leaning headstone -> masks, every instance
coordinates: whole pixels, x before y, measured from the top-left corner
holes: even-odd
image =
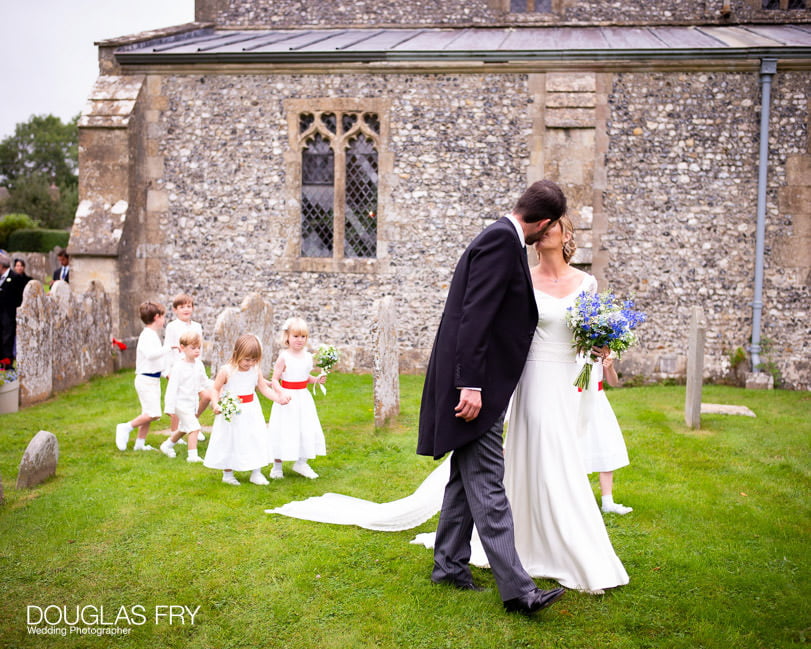
[[[376,302],[377,318],[373,325],[373,338],[375,346],[373,373],[374,410],[375,426],[382,427],[391,418],[399,414],[399,354],[396,330],[396,317],[394,301],[392,296],[387,296]]]
[[[693,307],[690,323],[687,356],[687,375],[685,409],[685,423],[692,428],[701,428],[701,398],[703,379],[703,371],[704,349],[706,326],[703,311],[700,307]]]
[[[273,315],[272,306],[256,293],[250,293],[243,301],[240,307],[229,307],[219,314],[215,323],[212,347],[211,362],[211,376],[215,375],[219,368],[226,364],[231,356],[235,342],[243,334],[251,333],[257,336],[263,344],[263,350],[261,368],[263,375],[267,376],[271,374],[273,363]]]
[[[57,465],[59,452],[57,438],[52,433],[45,431],[39,431],[30,442],[21,460],[16,486],[20,489],[34,487],[55,474]]]

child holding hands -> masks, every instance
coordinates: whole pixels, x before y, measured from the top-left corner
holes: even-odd
[[[588,432],[581,436],[581,446],[584,463],[588,473],[598,472],[602,498],[601,510],[605,513],[627,514],[634,509],[613,501],[613,470],[629,465],[629,459],[626,446],[617,419],[602,387],[598,390],[594,408],[594,412]],[[600,349],[602,360],[595,363],[595,368],[602,367],[602,378],[598,375],[591,378],[601,382],[603,378],[611,386],[617,386],[619,382],[613,359],[606,349]]]
[[[324,434],[316,410],[314,401],[307,388],[309,384],[325,383],[326,375],[313,376],[313,354],[306,350],[308,331],[306,322],[300,318],[290,318],[284,323],[280,341],[283,348],[275,364],[271,384],[274,390],[290,395],[289,402],[285,405],[279,402],[272,407],[268,427],[274,465],[269,475],[273,479],[283,479],[282,461],[295,461],[291,470],[313,480],[319,476],[306,461],[326,453]]]
[[[177,426],[168,439],[160,445],[160,450],[171,459],[177,456],[174,447],[184,435],[188,434],[188,462],[204,462],[199,456],[197,449],[201,426],[197,416],[198,406],[201,398],[210,399],[210,389],[211,385],[200,357],[202,342],[200,334],[190,329],[179,337],[178,344],[183,357],[173,363],[165,395],[165,412],[173,416],[178,421]]]
[[[161,417],[161,387],[160,380],[164,359],[164,353],[159,333],[163,328],[165,321],[165,309],[160,303],[148,301],[139,305],[139,314],[144,326],[138,340],[136,351],[136,374],[134,384],[141,406],[141,413],[134,420],[116,425],[115,438],[116,445],[119,450],[126,450],[130,434],[133,429],[139,429],[133,450],[140,451],[156,450],[145,442],[151,423]]]
[[[259,370],[259,365],[262,355],[262,345],[254,334],[243,334],[236,342],[229,362],[218,371],[211,392],[211,398],[216,416],[204,463],[205,467],[223,470],[222,482],[232,485],[240,485],[232,471],[251,471],[250,482],[259,485],[268,485],[268,480],[261,474],[261,467],[266,464],[269,453],[264,416],[255,393],[256,388],[270,400],[283,404],[289,402],[289,397],[272,389]],[[238,410],[235,414],[223,413],[220,399],[226,392],[239,399]]]

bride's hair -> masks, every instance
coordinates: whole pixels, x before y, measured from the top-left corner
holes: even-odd
[[[568,216],[564,215],[559,220],[564,238],[565,238],[568,233],[569,237],[568,240],[564,242],[562,249],[564,261],[568,264],[573,257],[577,248],[574,232],[574,228],[572,223]]]

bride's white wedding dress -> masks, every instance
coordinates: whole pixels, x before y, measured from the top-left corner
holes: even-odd
[[[581,457],[577,435],[580,396],[573,384],[578,369],[571,343],[571,332],[565,324],[566,309],[573,304],[579,291],[596,289],[596,280],[587,274],[577,291],[564,298],[556,298],[535,291],[540,317],[526,366],[511,405],[505,454],[505,486],[512,508],[518,554],[528,573],[534,577],[552,578],[567,588],[595,591],[628,583],[628,577],[610,542]],[[398,531],[417,527],[439,512],[449,474],[450,455],[426,479],[414,493],[405,498],[387,503],[377,503],[332,493],[284,505],[266,512],[321,522],[358,526],[372,530]],[[482,567],[490,567],[474,529],[470,564]],[[418,534],[412,542],[433,548],[434,533]]]

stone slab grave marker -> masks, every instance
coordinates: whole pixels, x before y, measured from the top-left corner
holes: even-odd
[[[373,326],[375,345],[373,376],[374,408],[375,427],[382,427],[389,419],[399,414],[399,352],[397,342],[395,305],[392,296],[387,296],[377,301],[376,308],[377,316]]]
[[[16,485],[17,489],[31,488],[36,486],[55,474],[59,455],[59,448],[56,436],[49,432],[40,430],[32,439],[25,451],[21,461]]]

